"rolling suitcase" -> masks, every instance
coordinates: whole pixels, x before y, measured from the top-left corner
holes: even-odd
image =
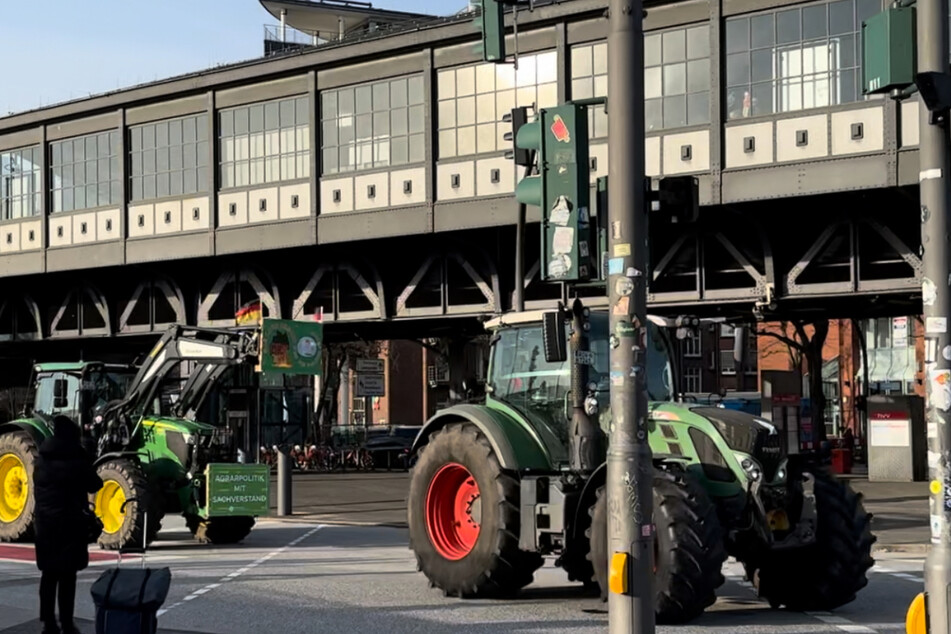
[[[165,601],[170,588],[171,576],[169,567],[154,569],[145,567],[147,544],[143,543],[142,569],[121,568],[122,552],[118,551],[117,566],[104,572],[92,585],[91,592],[96,609],[96,634],[154,634],[158,631],[157,613]],[[133,499],[124,502],[123,507]],[[147,513],[144,518],[147,527]]]

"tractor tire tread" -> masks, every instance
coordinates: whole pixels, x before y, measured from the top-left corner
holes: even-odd
[[[716,591],[725,581],[721,568],[727,557],[716,508],[701,484],[673,464],[654,469],[653,488],[653,522],[657,529],[657,534],[659,559],[655,576],[655,616],[658,624],[682,624],[694,620],[716,601]],[[595,579],[602,590],[602,601],[607,599],[607,503],[605,488],[601,487],[597,493],[597,500],[590,510],[592,525],[587,533],[590,537],[591,549],[589,556],[595,571]]]
[[[797,611],[831,611],[854,600],[858,592],[868,584],[868,571],[875,563],[870,551],[877,539],[871,532],[870,515],[866,512],[860,495],[854,492],[848,484],[838,480],[825,467],[812,469],[817,518],[816,541],[811,545],[791,551],[788,556],[775,554],[767,556],[757,570],[747,570],[751,578],[757,577],[759,593],[773,604]]]
[[[98,542],[101,548],[108,550],[144,550],[154,541],[161,527],[161,512],[157,510],[160,506],[153,493],[153,489],[140,465],[133,461],[124,459],[114,459],[99,465],[97,472],[103,480],[116,480],[123,488],[127,499],[136,498],[136,502],[129,503],[126,508],[126,516],[132,513],[131,520],[127,519],[116,533],[110,534],[104,531],[100,536]],[[148,515],[148,526],[144,526]],[[96,499],[94,493],[90,499]],[[143,544],[143,533],[146,537]]]

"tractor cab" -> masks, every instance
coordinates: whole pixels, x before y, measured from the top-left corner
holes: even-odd
[[[502,316],[486,323],[486,328],[492,333],[486,405],[514,409],[536,426],[543,425],[559,440],[550,447],[559,456],[567,444],[568,428],[571,415],[572,360],[547,361],[545,352],[546,328],[541,310]],[[588,393],[597,401],[600,427],[607,433],[610,422],[610,353],[609,316],[606,310],[590,312],[588,337],[590,352],[586,360]],[[674,399],[676,382],[669,352],[669,345],[662,332],[663,319],[652,317],[649,321],[647,337],[648,390],[651,401],[670,401]],[[566,321],[561,335],[566,342],[569,337],[569,327]]]
[[[65,415],[78,423],[84,432],[88,432],[96,422],[95,418],[109,402],[123,399],[137,369],[132,366],[91,362],[72,363],[49,363],[37,364],[34,368],[32,416],[44,420],[48,425],[56,415]]]

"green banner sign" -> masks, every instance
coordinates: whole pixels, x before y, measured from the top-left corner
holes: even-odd
[[[209,517],[220,516],[266,516],[269,512],[270,473],[268,465],[228,464],[211,463],[206,469],[207,513]]]
[[[262,330],[262,345],[260,371],[269,374],[279,373],[292,374],[321,375],[322,366],[322,338],[323,324],[318,322],[270,319],[264,319]]]

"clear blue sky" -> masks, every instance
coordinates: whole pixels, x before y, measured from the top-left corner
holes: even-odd
[[[100,93],[231,62],[263,56],[263,25],[276,23],[271,15],[255,0],[6,0],[0,22],[0,42],[9,54],[3,68],[0,90],[0,116]],[[372,0],[375,7],[449,16],[467,5],[466,0]]]

